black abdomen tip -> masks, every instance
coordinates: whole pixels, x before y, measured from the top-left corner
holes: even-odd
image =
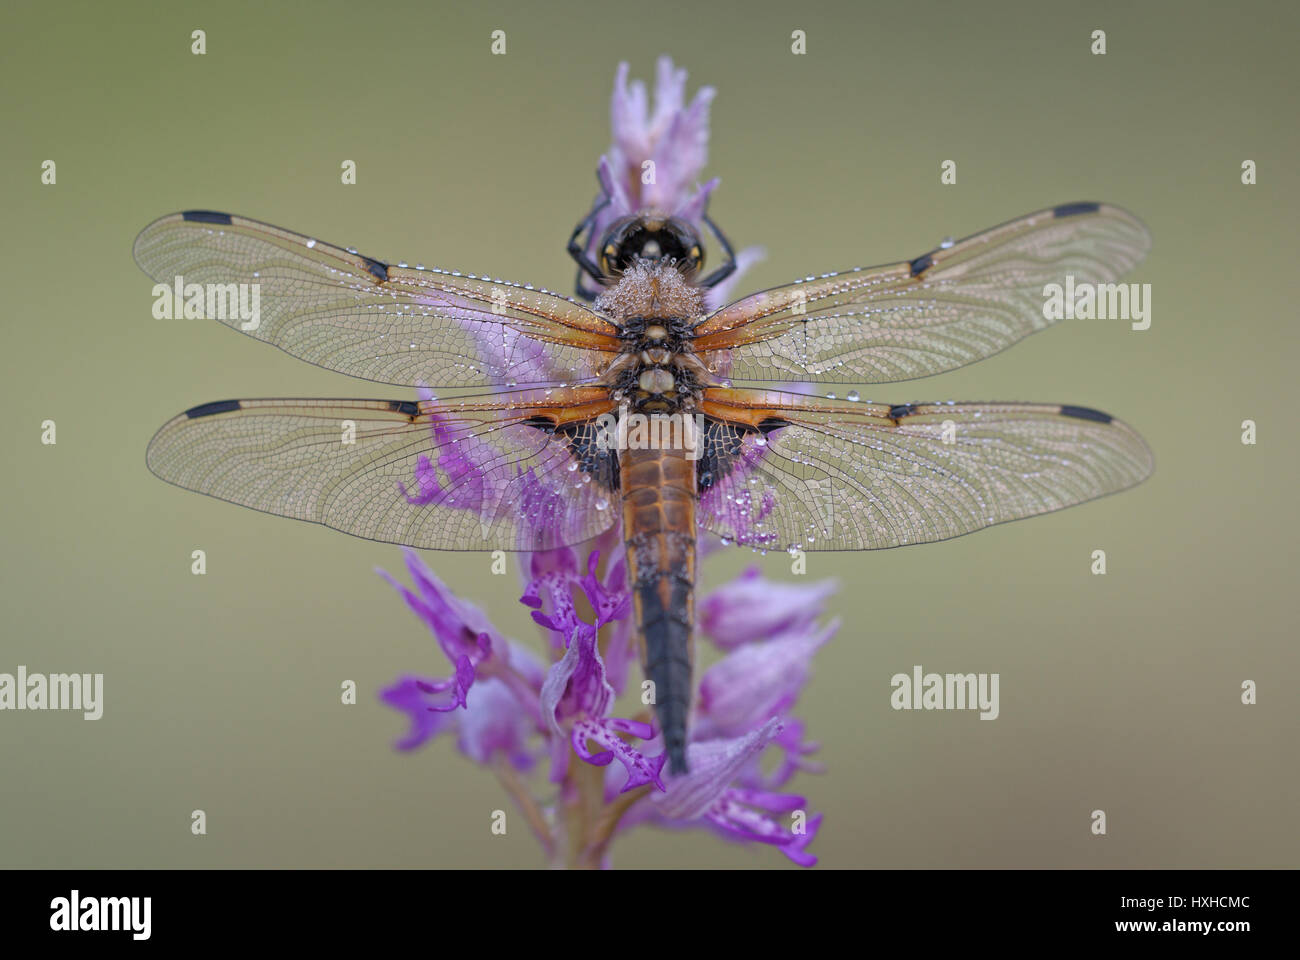
[[[683,775],[689,772],[686,754],[686,746],[684,742],[667,744],[667,750],[669,757],[669,766],[671,774],[675,776]]]

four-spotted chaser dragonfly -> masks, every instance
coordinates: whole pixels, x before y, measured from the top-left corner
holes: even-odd
[[[1132,486],[1150,475],[1152,454],[1133,429],[1097,409],[1056,403],[882,403],[791,393],[783,383],[874,384],[932,375],[988,357],[1046,326],[1043,287],[1072,275],[1076,284],[1113,282],[1142,258],[1150,244],[1144,225],[1122,209],[1098,203],[1074,203],[1043,210],[895,264],[810,277],[706,311],[702,293],[731,269],[700,278],[704,249],[692,224],[650,212],[615,222],[590,259],[570,242],[581,269],[600,284],[593,306],[528,285],[377,259],[250,219],[207,211],[175,213],[145,227],[134,245],[137,262],[158,282],[260,285],[261,316],[254,326],[233,315],[223,322],[308,362],[355,377],[408,387],[498,389],[454,398],[221,400],[195,406],[165,424],[148,445],[147,466],[169,483],[265,512],[315,522],[359,537],[429,549],[535,551],[585,542],[622,521],[642,655],[673,772],[684,772],[690,690],[696,543],[699,530],[757,549],[864,550],[943,540],[1007,521],[1047,513]],[[610,442],[609,417],[630,414],[697,423],[687,443]]]

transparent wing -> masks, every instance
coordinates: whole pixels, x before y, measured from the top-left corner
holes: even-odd
[[[148,468],[169,483],[268,513],[318,523],[362,538],[443,550],[539,550],[583,542],[610,527],[618,513],[610,456],[593,448],[593,425],[586,418],[610,407],[604,391],[571,390],[494,402],[278,399],[222,401],[193,408],[167,422],[152,439],[147,452]]]
[[[1110,284],[1139,262],[1150,247],[1149,233],[1141,222],[1121,208],[1095,203],[1075,203],[1042,210],[901,263],[822,276],[751,295],[712,314],[696,328],[695,348],[701,352],[716,351],[707,361],[720,375],[743,380],[777,380],[832,383],[872,383],[903,380],[936,374],[988,357],[1054,322],[1044,316],[1046,284],[1085,283]]]
[[[878,549],[948,539],[1003,522],[1050,512],[1125,489],[1147,478],[1154,467],[1151,453],[1136,431],[1101,412],[1076,406],[1006,403],[875,404],[835,402],[783,392],[743,390],[712,391],[704,412],[713,419],[706,431],[708,487],[701,492],[700,525],[733,542],[776,549],[833,550]]]
[[[193,284],[213,287],[202,291],[202,314],[319,366],[361,378],[392,384],[452,387],[578,382],[597,375],[618,349],[615,327],[594,311],[571,299],[527,286],[437,270],[390,264],[295,233],[245,218],[206,211],[190,211],[161,218],[142,230],[134,245],[135,258],[144,271],[167,289]],[[231,309],[232,300],[246,309]]]

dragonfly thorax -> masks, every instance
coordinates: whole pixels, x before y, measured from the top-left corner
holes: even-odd
[[[655,317],[631,317],[622,321],[620,328],[620,337],[630,350],[635,352],[662,351],[677,353],[684,351],[693,337],[694,319]]]
[[[697,407],[703,396],[703,383],[698,376],[693,355],[679,353],[660,348],[622,353],[611,367],[606,376],[612,399],[621,404],[626,403],[633,411],[643,413],[666,413],[689,412]]]
[[[623,272],[614,285],[603,291],[597,299],[597,308],[619,327],[623,340],[633,336],[644,336],[654,326],[664,327],[670,341],[675,334],[688,336],[695,323],[703,317],[705,310],[703,291],[673,266],[662,262],[639,260]]]

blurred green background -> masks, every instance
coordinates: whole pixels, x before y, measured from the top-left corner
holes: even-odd
[[[432,639],[372,569],[401,570],[400,550],[247,511],[167,486],[144,469],[145,444],[164,420],[197,402],[240,396],[396,396],[401,392],[325,372],[210,323],[153,320],[151,284],[130,259],[133,236],[158,215],[195,206],[244,213],[393,260],[403,258],[568,289],[573,274],[563,241],[595,192],[594,165],[609,143],[608,97],[619,60],[647,80],[664,52],[716,89],[709,174],[723,177],[712,208],[737,245],[764,244],[769,257],[743,280],[741,293],[815,272],[894,260],[1052,203],[1097,199],[1129,207],[1150,225],[1155,250],[1130,279],[1153,285],[1152,328],[1135,334],[1125,321],[1070,321],[986,362],[928,381],[863,388],[871,400],[1049,400],[1098,406],[1136,425],[1156,451],[1157,474],[1140,488],[1087,506],[946,543],[880,554],[809,555],[809,577],[841,580],[831,613],[844,618],[799,706],[829,772],[794,781],[827,820],[813,848],[825,867],[1292,867],[1300,865],[1295,483],[1296,306],[1297,7],[1280,3],[720,4],[8,3],[0,15],[5,304],[0,670],[104,672],[105,716],[92,724],[71,713],[0,713],[0,866],[538,866],[542,860],[518,817],[506,838],[489,834],[489,811],[506,804],[494,778],[441,741],[411,756],[390,748],[405,722],[374,699],[399,672],[448,673]],[[891,711],[889,677],[912,668],[1001,674],[1001,715]],[[617,866],[784,866],[782,856],[696,834],[637,830],[614,847]],[[434,568],[514,636],[540,647],[534,626],[482,557],[425,555]],[[754,563],[787,579],[790,559],[732,550],[704,564],[703,591]],[[208,811],[209,835],[190,835],[193,808]],[[340,682],[357,682],[360,704],[340,706]],[[1091,835],[1089,812],[1107,811],[1108,836]],[[508,55],[489,55],[492,30],[507,31]],[[1092,550],[1107,551],[1109,575],[1090,575]],[[939,164],[957,161],[958,185],[940,186]],[[342,160],[358,162],[358,185],[339,184]],[[207,550],[208,575],[190,575],[193,549]],[[1242,160],[1257,161],[1259,185],[1240,184]],[[190,55],[191,30],[207,31],[207,55]],[[1258,421],[1258,445],[1240,444],[1244,418]],[[1259,683],[1258,705],[1239,703],[1244,679]],[[58,421],[57,446],[39,443],[45,418]],[[1093,29],[1107,31],[1107,55],[1089,54]],[[807,55],[790,54],[792,30],[807,31]],[[39,183],[45,159],[57,161],[57,186]]]

